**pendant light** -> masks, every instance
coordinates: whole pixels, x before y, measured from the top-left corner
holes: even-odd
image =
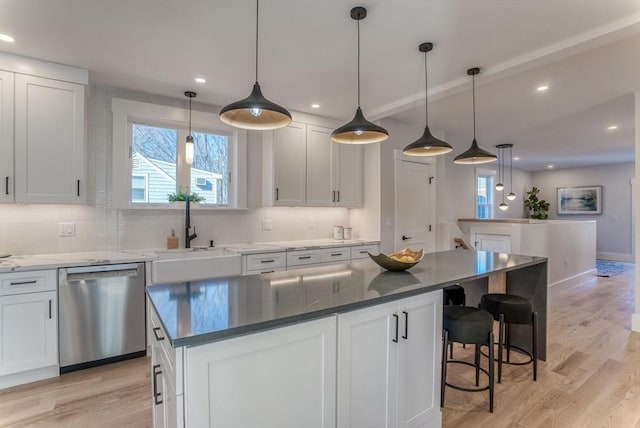
[[[473,135],[474,135],[472,143],[469,149],[456,157],[453,163],[460,164],[479,164],[492,162],[496,160],[497,156],[480,148],[477,143],[476,139],[475,118],[475,75],[479,74],[480,70],[479,68],[471,68],[467,70],[467,74],[472,76],[473,112]]]
[[[498,182],[495,186],[495,190],[501,192],[503,191],[505,187],[503,183],[504,179],[504,162],[503,145],[496,145],[496,148],[498,148]]]
[[[428,90],[427,67],[427,52],[430,52],[433,48],[433,44],[429,42],[419,44],[419,51],[424,53],[425,69],[425,121],[426,125],[423,135],[417,140],[405,147],[403,151],[404,154],[414,156],[434,156],[448,153],[452,151],[452,147],[447,143],[432,136],[428,124]]]
[[[195,148],[194,144],[194,140],[192,134],[192,122],[191,118],[192,114],[192,99],[198,95],[192,91],[187,91],[183,94],[189,98],[189,132],[186,138],[185,151],[185,159],[186,163],[190,165],[193,164]]]
[[[511,201],[512,201],[516,199],[516,195],[513,191],[513,181],[512,164],[513,158],[512,154],[512,150],[513,144],[503,144],[504,148],[508,148],[509,150],[509,158],[510,178],[509,182],[510,186],[510,191],[506,198]]]
[[[365,144],[381,142],[388,138],[388,133],[385,129],[366,120],[361,110],[360,103],[360,21],[365,18],[367,12],[364,7],[353,7],[350,13],[351,18],[357,21],[357,84],[358,106],[354,118],[348,123],[334,130],[331,135],[331,140],[336,143],[353,144]]]
[[[280,128],[287,126],[292,122],[291,114],[284,108],[266,99],[262,94],[258,80],[258,4],[258,0],[256,0],[255,70],[255,82],[251,94],[246,98],[223,107],[220,112],[220,119],[225,123],[232,126],[244,129],[257,130],[268,130]]]

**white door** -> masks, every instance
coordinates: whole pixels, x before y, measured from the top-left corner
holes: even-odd
[[[306,174],[306,128],[305,124],[293,123],[291,125],[274,131],[274,145],[273,149],[274,165],[274,205],[279,206],[301,206],[305,204]]]
[[[474,245],[476,250],[495,252],[502,253],[510,253],[511,235],[492,234],[488,234],[476,233],[474,239]]]
[[[307,125],[306,139],[307,143],[307,166],[306,170],[307,178],[307,191],[306,205],[311,206],[332,206],[335,200],[335,185],[332,172],[332,144],[330,137],[332,130],[327,128],[311,125]]]
[[[338,377],[337,400],[338,428],[367,427],[385,428],[395,427],[396,409],[397,360],[399,338],[396,334],[396,326],[399,321],[397,311],[397,301],[386,304],[338,315]]]
[[[0,70],[0,180],[0,202],[9,202],[13,201],[14,195],[13,186],[14,188],[14,153],[13,155],[14,141],[13,107],[14,101],[13,91],[14,85],[14,74]]]
[[[442,305],[441,292],[438,291],[402,300],[399,308],[400,322],[400,344],[398,362],[398,393],[397,428],[415,428],[428,426],[432,427],[437,426],[441,422],[440,405],[440,382],[441,372],[440,366],[442,323]]]
[[[82,85],[18,74],[15,78],[15,176],[16,202],[51,203],[82,203],[86,192],[84,150],[85,133],[84,89]]]
[[[432,170],[433,165],[402,160],[398,160],[396,164],[396,225],[394,242],[396,251],[406,247],[414,249],[424,248],[425,252],[435,252],[435,193]]]
[[[0,297],[0,376],[35,369],[52,366],[58,364],[57,311],[57,299],[54,291],[4,296]]]

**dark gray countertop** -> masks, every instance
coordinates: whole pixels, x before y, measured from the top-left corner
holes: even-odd
[[[318,318],[440,289],[455,283],[485,277],[492,273],[513,270],[546,262],[547,258],[467,250],[427,253],[419,264],[406,272],[388,272],[369,259],[360,260],[349,263],[279,272],[269,274],[215,279],[173,284],[147,286],[147,293],[168,335],[172,347],[193,346]]]

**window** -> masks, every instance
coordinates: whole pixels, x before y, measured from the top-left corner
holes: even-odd
[[[486,218],[493,218],[493,205],[494,201],[493,194],[495,171],[478,169],[476,172],[476,217],[481,219]]]
[[[184,159],[185,141],[188,134],[188,110],[113,98],[112,102],[113,120],[113,192],[114,206],[118,208],[161,208],[170,206],[166,196],[175,192],[194,192],[205,199],[200,206],[215,208],[246,208],[246,131],[230,127],[222,123],[216,114],[194,111],[192,117],[192,124],[195,147],[194,165],[188,165]]]

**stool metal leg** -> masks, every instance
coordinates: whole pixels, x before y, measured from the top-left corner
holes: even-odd
[[[537,312],[533,312],[532,315],[532,348],[533,380],[537,382],[537,364],[538,332],[538,316]]]
[[[476,386],[479,386],[480,363],[480,345],[476,344],[474,346],[474,353],[475,373],[475,378]]]
[[[506,323],[508,324],[505,324],[506,336],[505,340],[506,342],[506,346],[507,352],[506,361],[510,363],[511,340],[510,342],[510,324]]]
[[[443,329],[443,347],[442,358],[441,381],[441,408],[444,407],[446,375],[447,371],[447,355],[448,335],[448,331]]]
[[[502,371],[503,351],[505,331],[504,314],[499,314],[499,330],[498,335],[499,333],[498,346],[498,383],[501,383]]]
[[[493,413],[494,401],[494,364],[495,366],[494,357],[494,347],[493,345],[494,341],[494,337],[493,332],[490,332],[489,337],[488,365],[489,381],[489,402],[490,412]]]

